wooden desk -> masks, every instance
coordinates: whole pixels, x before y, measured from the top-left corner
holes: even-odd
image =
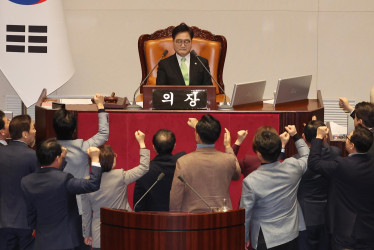
[[[154,212],[139,212],[137,213],[105,208],[101,208],[101,250],[108,250],[116,249],[137,250],[188,250],[192,249],[197,250],[243,250],[245,241],[245,231],[244,226],[245,216],[244,209],[237,210],[233,210],[223,213],[176,213]]]

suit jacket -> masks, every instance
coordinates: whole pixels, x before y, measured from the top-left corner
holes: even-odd
[[[185,85],[182,73],[177,59],[176,54],[160,61],[159,63],[157,76],[156,83],[158,85]],[[197,59],[193,56],[190,57],[189,82],[190,85],[212,85],[211,77],[206,71]],[[202,57],[198,57],[203,63],[209,71],[209,67],[208,60]]]
[[[339,157],[332,161],[323,160],[321,156],[322,140],[318,139],[312,140],[311,152],[308,162],[308,168],[331,179],[331,185],[328,204],[329,213],[328,220],[329,226],[334,238],[339,242],[344,242],[343,247],[354,248],[357,243],[368,246],[374,247],[374,241],[373,237],[374,233],[374,159],[367,154],[354,154],[347,157]]]
[[[232,180],[236,180],[240,178],[240,169],[239,164],[231,148],[226,148],[226,153],[221,152],[212,147],[203,147],[178,159],[170,193],[170,211],[197,212],[211,212],[205,204],[199,197],[179,180],[177,176],[182,176],[186,182],[190,184],[207,202],[212,207],[222,207],[224,197],[228,202],[228,206],[232,208],[229,191],[229,186]]]
[[[76,178],[84,178],[89,175],[89,158],[86,152],[89,147],[97,147],[103,145],[108,140],[109,134],[109,130],[108,113],[104,112],[98,112],[98,132],[92,137],[87,140],[80,139],[70,140],[59,140],[59,142],[62,146],[67,148],[68,152],[66,159],[67,164],[63,171],[72,174]],[[81,215],[81,200],[79,196],[77,196],[78,207]]]
[[[100,188],[101,172],[101,168],[92,166],[92,171],[90,175],[90,179],[76,179],[70,174],[55,168],[42,168],[22,179],[21,186],[26,199],[28,210],[28,221],[32,228],[35,228],[36,232],[34,250],[57,249],[70,249],[76,247],[80,244],[82,237],[82,228],[75,195],[85,193],[96,191]]]
[[[304,230],[305,226],[300,211],[297,200],[297,191],[300,180],[307,168],[307,161],[309,153],[309,149],[304,140],[298,139],[295,144],[301,159],[289,158],[285,159],[282,163],[278,161],[271,163],[262,165],[243,180],[243,186],[240,207],[245,209],[245,219],[246,241],[249,241],[249,228],[251,228],[251,243],[252,247],[257,248],[257,244],[260,228],[262,230],[267,247],[271,248],[286,243],[294,239],[298,236],[299,230]]]
[[[305,222],[307,226],[315,226],[320,225],[325,223],[326,212],[326,208],[328,197],[330,183],[329,178],[326,177],[309,169],[307,169],[303,176],[302,176],[298,191],[298,200],[300,205],[303,212]],[[333,160],[339,156],[341,156],[341,151],[339,148],[326,144],[322,147],[321,156],[322,160]],[[299,158],[298,155],[293,157]]]
[[[114,169],[108,172],[103,172],[100,190],[92,193],[82,195],[82,202],[83,212],[82,216],[83,234],[85,238],[92,236],[93,240],[92,246],[95,248],[100,248],[100,208],[105,207],[117,209],[123,209],[131,212],[131,208],[128,202],[127,193],[127,186],[131,183],[135,181],[149,171],[150,151],[147,149],[140,149],[140,165],[129,170],[125,171],[122,169]]]
[[[21,181],[22,177],[34,172],[39,166],[35,151],[29,148],[27,144],[20,141],[11,141],[9,145],[4,147],[0,147],[0,223],[0,228],[14,228],[25,229],[29,228],[27,221],[27,209],[21,188]]]
[[[142,177],[137,181],[135,185],[133,202],[135,205],[144,194],[153,184],[157,179],[160,173],[164,173],[165,175],[148,193],[136,206],[135,211],[169,211],[170,193],[172,182],[174,175],[176,165],[176,161],[182,156],[185,155],[185,151],[174,155],[170,154],[162,155],[157,155],[150,163],[150,168],[149,172]]]

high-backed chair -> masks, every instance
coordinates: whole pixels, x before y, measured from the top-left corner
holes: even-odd
[[[198,55],[206,58],[209,62],[210,72],[224,90],[223,75],[223,71],[227,48],[227,42],[225,37],[221,35],[215,35],[206,30],[203,30],[195,26],[190,27],[194,32],[194,37],[192,41],[192,49],[195,50]],[[166,48],[168,51],[167,57],[173,55],[175,52],[173,48],[172,31],[175,26],[170,26],[167,28],[158,30],[151,34],[144,34],[139,37],[138,42],[138,47],[142,73],[142,82],[150,70],[154,67]],[[157,69],[155,69],[144,84],[151,85],[156,85]],[[216,87],[216,94],[224,94],[218,87],[216,83],[212,80],[213,83]],[[141,88],[141,94],[143,91],[142,86]]]

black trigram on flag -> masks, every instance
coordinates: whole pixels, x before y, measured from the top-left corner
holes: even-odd
[[[6,52],[18,52],[25,53],[27,48],[27,53],[47,53],[47,26],[39,26],[31,25],[27,26],[23,25],[7,25],[6,48]],[[26,27],[28,27],[27,33],[26,32]]]

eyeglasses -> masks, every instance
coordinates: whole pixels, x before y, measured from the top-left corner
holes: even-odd
[[[183,40],[177,39],[179,40],[175,40],[175,43],[180,46],[183,44],[186,46],[190,44],[191,42],[191,40]]]

